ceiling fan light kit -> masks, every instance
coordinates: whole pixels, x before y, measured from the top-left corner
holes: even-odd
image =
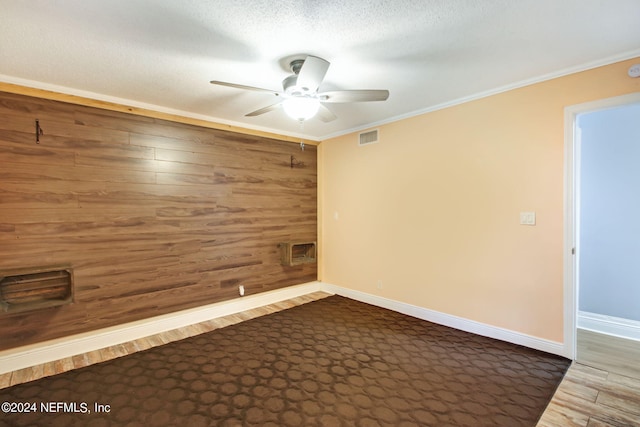
[[[317,98],[307,97],[292,97],[284,100],[282,106],[286,114],[293,119],[300,121],[308,120],[316,115],[320,106],[320,102]]]
[[[282,92],[250,86],[214,80],[210,82],[212,84],[253,91],[268,92],[282,98],[281,102],[257,110],[244,115],[250,117],[257,116],[277,109],[282,108],[288,116],[300,122],[310,119],[317,114],[322,122],[329,122],[337,118],[323,103],[340,103],[382,101],[387,99],[389,95],[388,90],[349,90],[318,93],[318,89],[324,78],[329,67],[330,63],[322,58],[308,55],[305,59],[295,59],[290,64],[290,68],[293,74],[285,78],[282,83],[283,88]]]

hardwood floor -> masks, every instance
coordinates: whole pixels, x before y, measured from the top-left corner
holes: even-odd
[[[561,426],[603,427],[610,426],[640,426],[640,342],[622,339],[581,329],[577,329],[577,361],[573,363],[539,423],[538,427]]]
[[[631,427],[640,425],[640,377],[634,377],[574,362],[570,368],[536,427]],[[305,296],[224,317],[115,346],[21,370],[0,375],[0,389],[118,357],[177,340],[185,338],[306,303],[329,296],[323,292],[316,292]]]
[[[577,329],[577,361],[585,365],[608,370],[629,377],[640,378],[640,341],[626,339],[582,329]]]
[[[635,427],[640,425],[640,379],[625,376],[574,362],[570,368],[540,420],[537,427]]]

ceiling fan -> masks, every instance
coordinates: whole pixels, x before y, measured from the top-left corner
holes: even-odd
[[[341,103],[383,101],[389,98],[389,90],[346,90],[317,92],[331,63],[321,58],[310,55],[303,59],[298,58],[291,61],[289,65],[293,74],[285,78],[282,83],[283,90],[279,91],[214,80],[209,83],[213,84],[254,91],[269,92],[283,99],[279,102],[246,114],[247,117],[257,116],[281,108],[291,117],[302,122],[318,114],[321,121],[328,122],[337,118],[323,103]]]

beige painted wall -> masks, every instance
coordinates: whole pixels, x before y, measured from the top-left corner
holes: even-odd
[[[356,133],[321,142],[319,150],[320,214],[320,279],[324,282],[384,297],[541,338],[563,342],[563,242],[564,106],[640,91],[640,79],[628,78],[627,70],[637,59],[566,76],[379,127],[381,142],[359,148]],[[520,211],[536,211],[537,226],[519,225]]]

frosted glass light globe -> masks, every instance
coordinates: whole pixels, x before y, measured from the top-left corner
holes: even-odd
[[[318,99],[307,97],[292,97],[287,99],[283,103],[283,108],[286,114],[295,120],[302,121],[312,118],[319,110],[320,103]]]

